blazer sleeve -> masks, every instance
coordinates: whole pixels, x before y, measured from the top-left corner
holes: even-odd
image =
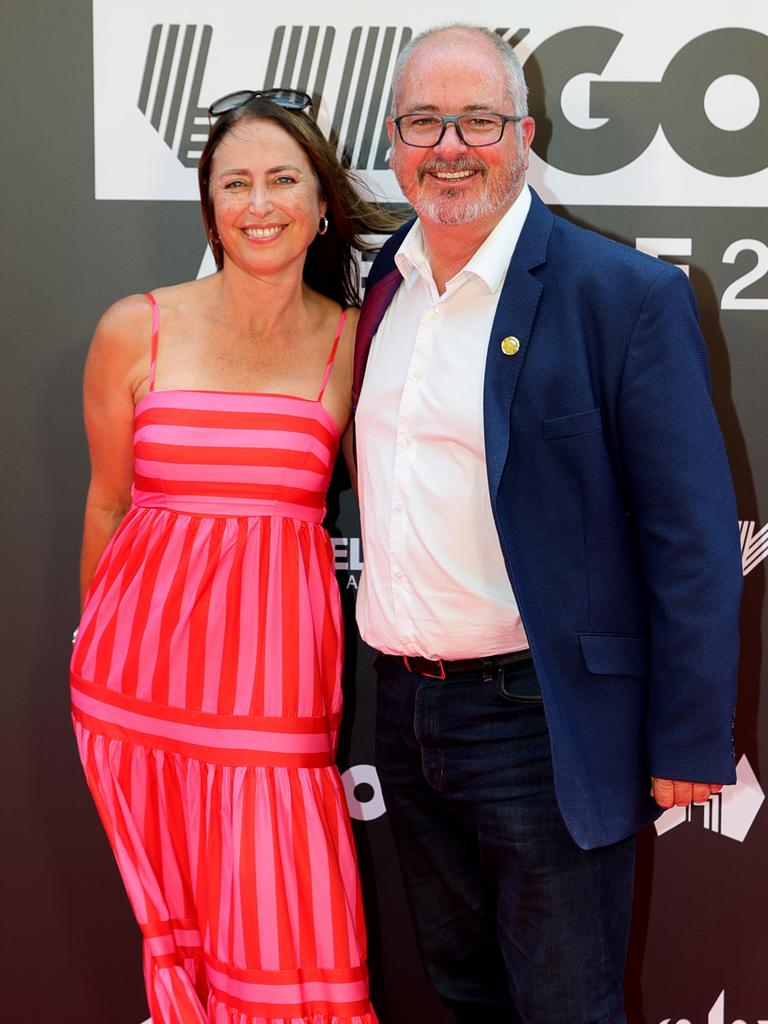
[[[664,263],[648,288],[629,344],[622,373],[617,410],[618,438],[639,542],[650,611],[649,687],[646,740],[651,774],[660,777],[714,783],[735,781],[732,735],[738,655],[738,617],[742,583],[738,520],[729,466],[722,437],[710,396],[708,362],[692,289],[684,273]]]

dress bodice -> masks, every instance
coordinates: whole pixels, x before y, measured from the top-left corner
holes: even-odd
[[[134,505],[207,515],[276,515],[321,523],[325,513],[325,496],[339,445],[339,430],[321,401],[274,394],[181,390],[152,390],[136,406],[134,437],[135,474],[132,492]]]

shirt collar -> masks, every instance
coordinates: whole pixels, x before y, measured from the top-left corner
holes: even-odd
[[[481,279],[492,293],[499,289],[518,241],[531,204],[530,188],[525,184],[519,195],[488,237],[470,259],[464,268],[453,277],[454,282],[460,275],[471,274]],[[432,279],[431,270],[426,252],[420,223],[418,218],[406,235],[394,257],[395,264],[406,282],[414,272]]]

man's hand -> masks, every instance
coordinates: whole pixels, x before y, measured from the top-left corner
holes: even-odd
[[[692,803],[705,803],[711,795],[718,793],[723,789],[722,784],[695,783],[688,781],[675,781],[653,777],[651,794],[661,808],[669,808],[673,806],[687,806]]]

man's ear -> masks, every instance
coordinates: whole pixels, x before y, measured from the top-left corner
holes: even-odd
[[[527,115],[520,123],[521,128],[526,151],[529,150],[535,135],[535,122],[533,118]]]

